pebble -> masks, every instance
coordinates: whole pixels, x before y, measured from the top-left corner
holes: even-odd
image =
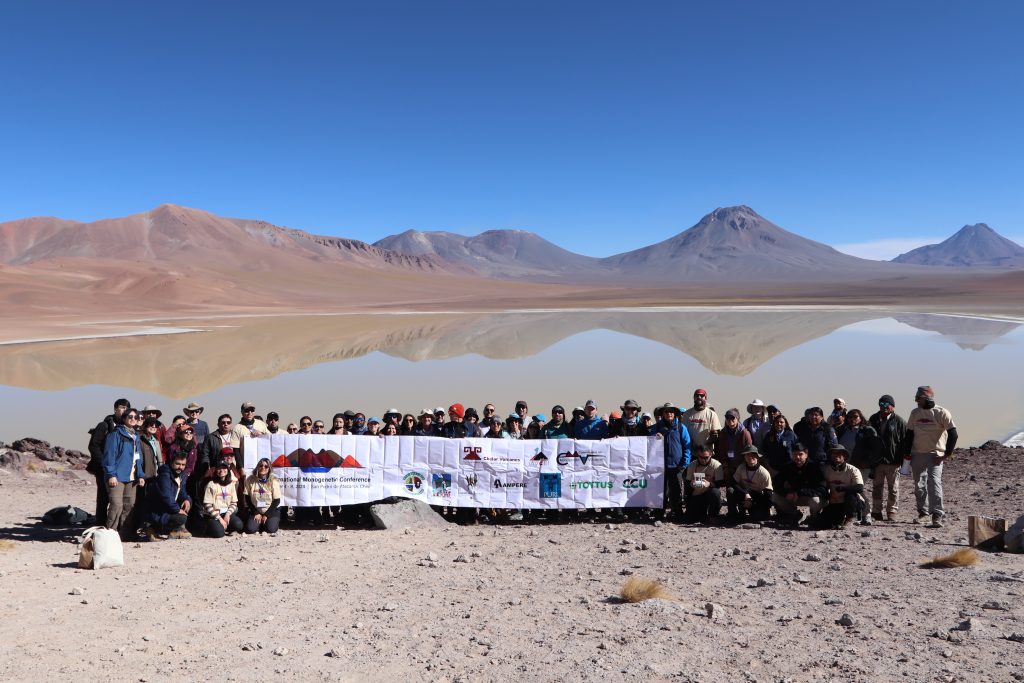
[[[844,613],[837,622],[840,625],[847,627],[852,627],[855,623],[853,618],[848,614]]]
[[[626,568],[624,568],[619,571],[620,576],[621,575],[627,576],[635,574],[633,570]]]
[[[714,603],[709,602],[705,604],[705,611],[708,617],[711,621],[716,623],[724,621],[726,618],[726,614],[723,607]]]
[[[653,525],[655,528],[663,526],[663,522],[659,520],[656,520]]]
[[[813,562],[819,562],[822,560],[821,556],[814,553],[808,553],[802,558],[806,561]]]
[[[453,562],[458,563],[467,563],[468,561],[465,555],[460,554],[454,558]]]
[[[338,649],[332,649],[326,653],[326,656],[333,658],[342,658],[343,654]]]
[[[78,596],[83,595],[84,591],[84,589],[80,587],[73,587],[69,593],[69,595]]]
[[[469,554],[471,558],[478,558],[482,557],[482,553],[478,551],[473,551]]]
[[[809,583],[811,581],[803,575],[799,574],[794,574],[793,580],[798,583],[805,584]]]
[[[429,552],[426,558],[429,562],[434,562],[438,561],[438,555],[434,552]]]
[[[767,580],[763,578],[758,578],[756,582],[755,586],[758,587],[774,586],[776,582]]]
[[[739,556],[743,553],[742,552],[739,548],[734,547],[731,552],[732,556]]]
[[[382,611],[392,612],[398,610],[398,605],[395,603],[387,603],[381,607]]]
[[[842,605],[845,603],[842,599],[834,597],[826,598],[824,602],[825,605]]]
[[[272,650],[272,654],[276,656],[284,656],[288,654],[289,650],[284,647],[279,647]]]
[[[259,650],[263,648],[262,644],[257,642],[251,642],[249,643],[245,643],[240,647],[244,651],[255,651]]]
[[[852,594],[852,597],[862,597],[862,592],[858,590],[860,589],[855,589]]]
[[[548,542],[554,545],[559,545],[562,543],[561,542],[555,539],[548,539]]]
[[[1000,611],[1009,611],[1011,606],[1007,603],[998,601],[986,601],[982,606],[983,609],[986,609]]]

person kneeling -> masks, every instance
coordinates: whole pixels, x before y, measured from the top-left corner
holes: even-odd
[[[731,521],[738,522],[748,517],[754,521],[761,521],[769,518],[773,491],[771,476],[767,469],[759,464],[759,452],[755,446],[749,446],[742,451],[743,464],[738,467],[733,477],[734,481],[728,492],[729,516]]]
[[[272,535],[277,533],[280,523],[280,511],[281,489],[279,483],[273,473],[269,458],[261,458],[257,463],[253,473],[246,478],[244,488],[244,494],[247,500],[250,512],[245,523],[245,533],[253,534],[262,531]]]
[[[780,470],[776,482],[776,492],[772,497],[772,501],[776,508],[779,524],[796,527],[803,517],[797,506],[808,506],[811,517],[820,513],[822,505],[821,501],[826,492],[826,483],[820,468],[816,465],[808,464],[808,453],[806,447],[799,443],[792,445],[791,461]]]
[[[829,458],[830,462],[825,474],[829,492],[829,502],[818,517],[811,521],[811,525],[819,529],[847,527],[863,509],[863,500],[861,496],[863,489],[863,480],[859,469],[847,463],[848,453],[844,446],[838,445],[830,449]]]
[[[720,462],[712,457],[712,447],[702,444],[695,448],[696,456],[686,468],[684,477],[685,503],[685,511],[684,520],[688,523],[708,523],[711,518],[718,516],[721,506],[720,490],[724,482],[724,470]]]
[[[187,464],[187,453],[181,452],[174,455],[169,463],[160,465],[153,483],[154,490],[150,492],[146,499],[147,509],[147,519],[150,524],[145,533],[150,541],[161,541],[163,535],[168,535],[172,538],[188,538],[192,536],[185,528],[192,502],[186,490],[186,476],[183,472]]]
[[[235,482],[232,477],[231,469],[228,463],[222,460],[214,468],[214,476],[207,484],[204,495],[204,509],[205,531],[208,536],[215,538],[221,538],[227,533],[243,531],[243,523],[236,513],[238,506],[238,500]]]

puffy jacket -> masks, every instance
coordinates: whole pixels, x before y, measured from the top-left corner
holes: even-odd
[[[134,459],[135,465],[135,478],[142,478],[144,474],[142,457],[137,434],[129,431],[124,425],[119,425],[116,430],[107,435],[103,457],[103,469],[105,478],[115,477],[120,483],[129,483],[132,479],[132,465]],[[136,453],[139,457],[135,460]]]
[[[888,419],[883,419],[883,415],[879,412],[872,415],[869,419],[869,423],[876,431],[881,443],[878,452],[879,462],[874,464],[893,465],[901,465],[903,458],[904,446],[906,435],[906,421],[894,412]]]
[[[146,494],[149,521],[162,525],[167,525],[170,515],[179,513],[182,505],[185,501],[192,501],[187,492],[186,483],[187,477],[182,473],[178,482],[175,482],[175,475],[170,465],[162,464],[159,468],[153,485],[156,489]]]
[[[588,420],[580,420],[575,424],[574,435],[576,439],[597,440],[608,438],[608,423],[603,420],[598,415]]]
[[[790,463],[794,444],[798,443],[798,438],[792,429],[786,428],[780,433],[773,431],[766,435],[762,443],[761,450],[762,455],[766,458],[769,466],[776,471],[780,471]]]
[[[825,464],[828,460],[828,453],[832,446],[838,445],[838,441],[834,430],[824,421],[815,428],[804,419],[800,419],[793,429],[801,443],[808,449],[809,461],[816,464]]]
[[[468,423],[464,422],[445,422],[443,429],[443,436],[450,439],[459,438],[478,438],[482,436],[480,429],[475,423]]]
[[[655,425],[655,433],[662,435],[664,442],[665,466],[669,468],[678,468],[688,466],[691,456],[691,444],[689,432],[682,421],[676,419],[671,423],[667,423],[661,418]]]

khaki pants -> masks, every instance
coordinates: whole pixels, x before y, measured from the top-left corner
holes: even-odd
[[[135,502],[136,496],[137,480],[126,484],[119,482],[113,487],[108,487],[109,499],[107,514],[106,527],[119,532],[123,538],[133,533],[132,524],[132,512]]]
[[[879,465],[875,466],[872,491],[872,512],[876,515],[881,515],[882,509],[883,489],[888,489],[888,495],[886,503],[886,511],[890,516],[898,510],[899,484],[899,465]]]
[[[778,513],[783,516],[790,517],[796,517],[798,514],[798,506],[808,506],[810,515],[815,515],[819,513],[822,507],[821,500],[817,497],[799,496],[795,503],[791,502],[783,495],[776,493],[772,497],[772,502],[775,506]]]

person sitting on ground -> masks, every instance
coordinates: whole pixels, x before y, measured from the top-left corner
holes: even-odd
[[[797,506],[807,506],[812,517],[820,512],[823,499],[827,491],[826,481],[819,467],[808,464],[807,448],[797,441],[792,447],[791,461],[779,470],[778,476],[773,479],[776,489],[771,501],[775,506],[780,525],[797,527],[804,516]]]
[[[257,463],[253,473],[245,479],[244,494],[249,513],[246,517],[245,526],[245,533],[254,534],[262,531],[272,535],[276,534],[280,525],[280,513],[281,491],[280,484],[273,473],[271,463],[268,458],[261,458]]]
[[[863,511],[863,482],[859,469],[848,463],[848,453],[844,446],[836,445],[829,450],[829,465],[825,473],[829,496],[828,502],[817,517],[810,521],[811,526],[818,529],[845,528]]]
[[[592,440],[598,440],[608,438],[608,424],[597,412],[597,406],[595,400],[591,399],[586,401],[584,408],[584,415],[583,419],[576,422],[572,433],[572,437],[577,439]]]
[[[721,500],[720,491],[725,482],[725,473],[721,463],[714,459],[712,446],[705,444],[694,447],[694,457],[684,471],[684,493],[686,503],[684,521],[688,523],[698,523],[705,524],[718,516],[721,508]]]
[[[168,536],[172,539],[190,538],[191,534],[185,528],[192,505],[192,500],[187,491],[185,469],[187,461],[185,454],[180,452],[172,456],[170,463],[160,465],[153,486],[147,498],[147,520],[149,524],[146,532],[147,538],[151,541],[163,540],[162,536]]]
[[[725,423],[714,443],[715,457],[725,468],[727,480],[742,464],[740,454],[748,447],[752,445],[752,437],[740,422],[740,417],[738,409],[732,408],[725,413]]]
[[[433,414],[431,410],[427,409],[422,409],[418,418],[418,422],[412,433],[415,436],[422,436],[431,437],[435,436],[435,432],[433,422]]]
[[[560,405],[555,405],[552,409],[552,419],[544,425],[541,431],[541,438],[546,439],[567,439],[572,438],[569,424],[565,420],[565,409]]]
[[[226,533],[241,532],[244,526],[241,519],[237,514],[238,504],[237,483],[232,477],[231,467],[226,461],[220,460],[213,469],[214,476],[206,485],[203,501],[203,515],[206,535],[213,538],[223,538]]]
[[[733,474],[733,481],[728,493],[730,521],[739,522],[749,517],[753,521],[762,521],[767,519],[770,514],[773,490],[773,485],[770,473],[759,462],[760,455],[756,447],[750,445],[742,452],[743,464]]]

